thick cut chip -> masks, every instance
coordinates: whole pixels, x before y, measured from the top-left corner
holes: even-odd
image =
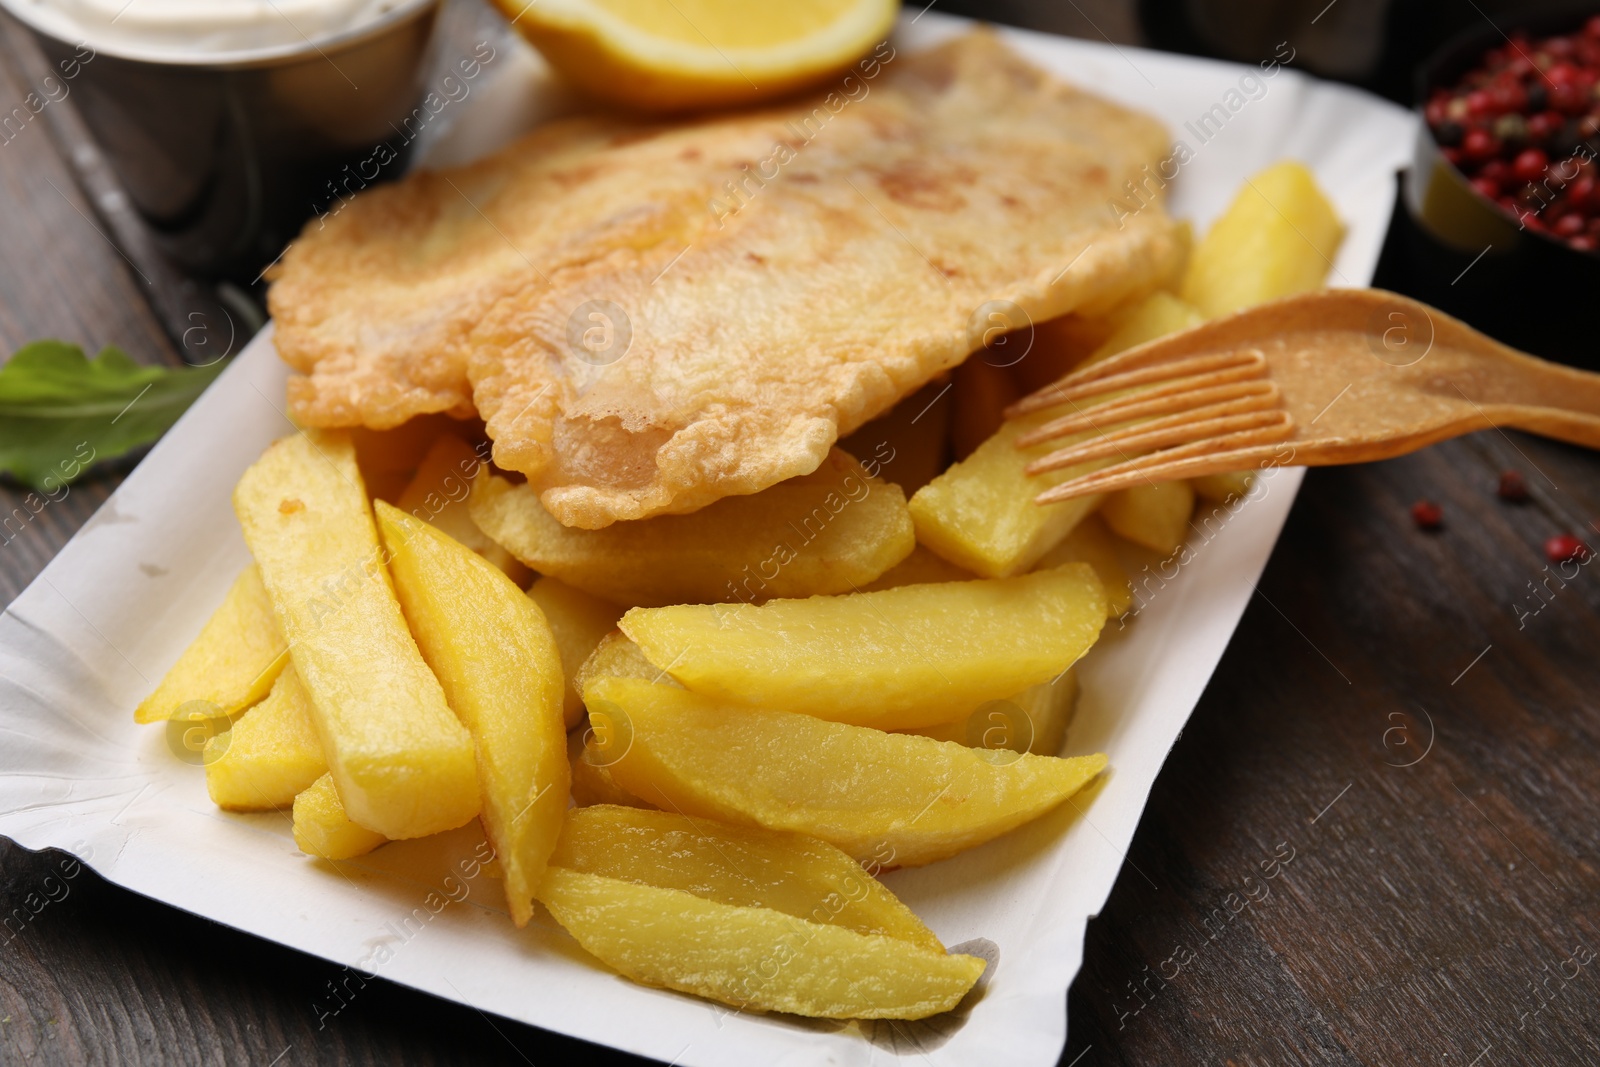
[[[1218,317],[1282,297],[1322,288],[1345,229],[1309,170],[1303,164],[1285,160],[1251,177],[1197,247],[1188,265],[1181,295],[1208,317]]]
[[[581,691],[577,683],[579,671],[605,637],[614,631],[623,609],[610,602],[584,592],[553,577],[539,577],[526,593],[539,607],[550,627],[560,653],[564,685],[564,716],[566,728],[570,730],[583,715]]]
[[[1025,61],[990,32],[976,31],[920,53],[875,57],[858,101],[816,94],[771,107],[658,125],[588,117],[551,124],[489,159],[446,173],[422,173],[365,193],[307,228],[275,268],[271,302],[280,354],[305,376],[290,380],[292,413],[306,425],[394,425],[416,412],[474,408],[486,419],[497,465],[524,473],[561,524],[584,527],[698,509],[725,496],[750,494],[816,468],[834,442],[961,361],[981,344],[991,302],[1041,321],[1076,310],[1106,310],[1163,275],[1182,255],[1182,238],[1157,203],[1119,222],[1108,202],[1170,150],[1170,138],[1155,120],[1060,82]]]
[[[1070,562],[1083,562],[1093,567],[1106,593],[1108,618],[1122,616],[1132,605],[1131,580],[1117,553],[1113,537],[1099,515],[1091,515],[1076,527],[1040,560],[1040,569],[1057,567]]]
[[[977,576],[949,562],[923,546],[918,545],[908,557],[874,581],[859,588],[862,593],[908,585],[971,580]]]
[[[1190,479],[1190,483],[1201,498],[1222,503],[1231,503],[1236,499],[1244,497],[1248,495],[1254,483],[1255,471],[1238,471],[1204,476]]]
[[[1187,481],[1174,481],[1132,487],[1110,494],[1101,508],[1101,513],[1107,525],[1119,536],[1158,553],[1167,554],[1175,551],[1188,535],[1196,493]]]
[[[437,529],[380,501],[376,511],[399,599],[424,656],[475,741],[484,826],[504,872],[504,886],[513,920],[520,928],[531,918],[533,896],[561,827],[570,787],[563,713],[564,681],[556,639],[537,605],[492,564]]]
[[[828,841],[860,860],[886,866],[915,866],[941,859],[992,839],[1052,809],[1100,773],[1107,763],[1103,755],[1062,758],[987,751],[923,737],[827,722],[812,716],[721,703],[684,690],[614,677],[595,682],[588,690],[591,699],[609,702],[628,730],[614,732],[596,747],[621,787],[665,810],[802,833]]]
[[[1005,424],[966,459],[917,492],[910,505],[919,541],[948,559],[986,577],[1006,576],[1031,568],[1101,503],[1102,496],[1092,495],[1042,507],[1033,503],[1034,496],[1050,487],[1113,462],[1107,459],[1039,475],[1025,474],[1026,465],[1052,451],[1093,437],[1093,431],[1019,450],[1014,443],[1024,433],[1062,414],[1057,410],[1048,410]],[[1203,321],[1199,313],[1170,294],[1158,291],[1120,311],[1110,334],[1086,360],[1092,362]]]
[[[326,773],[293,799],[293,836],[297,846],[302,852],[328,860],[339,860],[353,858],[367,853],[387,842],[387,837],[351,821],[340,799],[331,776]]]
[[[1024,473],[1026,464],[1057,449],[1087,439],[1087,433],[1019,450],[1014,442],[1025,433],[1059,415],[1049,410],[1009,421],[971,454],[918,491],[908,504],[919,542],[958,566],[985,577],[1006,577],[1026,571],[1099,505],[1103,497],[1097,493],[1042,507],[1036,505],[1033,499],[1047,488],[1107,465],[1109,461],[1096,461],[1038,475]]]
[[[479,468],[487,466],[488,446],[484,444],[477,449],[455,434],[442,433],[435,440],[412,478],[395,503],[401,510],[430,523],[467,547],[483,556],[503,571],[520,587],[528,581],[528,570],[507,551],[484,534],[471,519],[467,502]]]
[[[1078,690],[1076,670],[1069,670],[1056,680],[1035,686],[1007,700],[993,701],[982,706],[966,719],[907,732],[914,733],[941,741],[953,741],[974,748],[1051,756],[1060,754],[1075,706]]]
[[[1084,360],[1084,365],[1099,362],[1128,349],[1198,325],[1205,320],[1205,316],[1194,307],[1166,292],[1157,292],[1115,316],[1115,327],[1107,338]]]
[[[170,719],[188,704],[186,711],[202,710],[201,718],[235,716],[264,698],[287,661],[286,644],[279,631],[258,567],[252,563],[239,574],[219,607],[155,689],[135,710],[135,722],[150,723]]]
[[[603,638],[578,670],[575,683],[581,695],[590,683],[598,678],[611,676],[636,678],[669,684],[677,684],[666,672],[652,664],[635,643],[623,633],[615,631]]]
[[[627,725],[610,705],[599,705],[589,714],[585,728],[573,731],[569,739],[569,758],[572,768],[574,802],[579,806],[606,803],[647,807],[652,806],[629,793],[617,784],[609,769],[610,756],[597,751],[596,741],[604,742],[611,731],[626,730]],[[605,677],[633,678],[673,686],[679,685],[666,672],[650,663],[635,643],[624,634],[614,631],[606,636],[580,668],[576,681],[581,694],[596,680]],[[620,750],[619,746],[609,749],[612,754]]]
[[[551,866],[540,889],[540,900],[579,944],[609,966],[639,983],[697,994],[743,1009],[786,1012],[813,1017],[919,1019],[954,1008],[982,975],[986,962],[973,956],[949,955],[889,936],[861,934],[840,926],[815,923],[768,908],[727,905],[676,889],[657,887]]]
[[[803,712],[827,720],[888,729],[912,728],[961,718],[984,702],[1009,696],[1056,676],[1076,662],[1098,638],[1107,614],[1101,581],[1086,563],[1012,578],[908,586],[868,593],[771,602],[763,606],[687,605],[629,611],[619,624],[651,661],[696,693],[745,704]]]
[[[767,908],[816,923],[836,925],[859,933],[890,936],[940,953],[946,950],[929,928],[856,861],[832,845],[804,835],[738,826],[649,809],[600,806],[572,812],[550,865],[641,884],[684,891],[725,905]]]
[[[395,598],[349,435],[309,430],[277,441],[247,470],[234,491],[234,504],[249,548],[256,559],[297,674],[310,699],[331,774],[350,817],[363,826],[395,839],[424,836],[464,824],[478,813],[479,803],[471,737],[447,704],[443,690],[423,660]]]
[[[616,783],[606,766],[601,765],[586,744],[594,735],[590,728],[574,729],[568,736],[568,757],[571,770],[571,794],[574,805],[579,809],[595,805],[612,805],[648,808],[652,806],[629,793]]]
[[[228,732],[208,739],[205,766],[206,785],[213,802],[224,809],[239,811],[273,810],[291,805],[296,797],[328,771],[309,699],[292,666],[280,673],[268,697],[239,718]]]
[[[835,449],[819,470],[752,495],[724,499],[695,513],[613,525],[601,531],[566,528],[544,509],[533,489],[494,476],[481,479],[471,499],[472,516],[487,533],[530,567],[602,598],[627,606],[760,600],[843,592],[871,581],[910,554],[916,542],[902,489],[872,476],[850,456]]]

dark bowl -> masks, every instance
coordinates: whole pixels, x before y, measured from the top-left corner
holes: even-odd
[[[1591,369],[1600,369],[1600,350],[1588,329],[1589,302],[1600,289],[1600,254],[1576,250],[1559,239],[1528,228],[1472,188],[1463,172],[1444,157],[1421,111],[1434,88],[1453,86],[1487,51],[1505,41],[1504,31],[1524,30],[1533,36],[1546,36],[1574,29],[1600,8],[1592,5],[1521,17],[1497,27],[1490,23],[1453,39],[1418,70],[1415,102],[1419,119],[1413,164],[1404,181],[1404,202],[1414,226],[1410,227],[1408,291],[1509,344],[1548,358]]]
[[[193,55],[141,54],[71,43],[30,19],[26,5],[0,0],[2,6],[30,28],[53,69],[61,99],[72,99],[127,194],[167,255],[192,273],[250,281],[356,172],[362,184],[400,174],[409,145],[401,132],[423,94],[424,57],[433,34],[438,0],[407,0],[374,22],[326,39],[248,51]]]

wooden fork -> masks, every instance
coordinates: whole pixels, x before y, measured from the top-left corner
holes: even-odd
[[[1006,409],[1007,418],[1021,418],[1060,406],[1068,410],[1017,438],[1019,449],[1070,436],[1077,440],[1028,464],[1030,475],[1078,467],[1076,474],[1037,495],[1038,505],[1159,481],[1283,465],[1330,465],[1366,462],[1401,455],[1454,436],[1492,427],[1516,428],[1592,448],[1600,448],[1600,375],[1550,363],[1509,348],[1425,304],[1382,290],[1328,290],[1269,303],[1138,347],[1073,372]]]

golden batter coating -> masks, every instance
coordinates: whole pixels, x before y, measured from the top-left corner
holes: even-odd
[[[816,469],[833,442],[970,354],[995,324],[1106,307],[1168,275],[1182,252],[1182,235],[1156,204],[1129,216],[1115,209],[1131,179],[1151,195],[1144,171],[1168,152],[1167,135],[1156,121],[1052,79],[979,30],[917,55],[894,55],[886,45],[837,89],[776,108],[662,125],[589,118],[552,125],[474,167],[413,178],[359,197],[319,230],[315,221],[280,264],[272,296],[280,352],[306,376],[290,383],[294,414],[312,425],[393,425],[417,412],[474,408],[486,419],[497,465],[524,473],[563,524],[597,529],[617,520],[688,511]]]

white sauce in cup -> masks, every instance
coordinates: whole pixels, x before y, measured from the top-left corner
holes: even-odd
[[[406,0],[13,0],[14,6],[39,27],[64,40],[129,55],[177,55],[196,56],[305,45],[366,25],[405,4]]]

